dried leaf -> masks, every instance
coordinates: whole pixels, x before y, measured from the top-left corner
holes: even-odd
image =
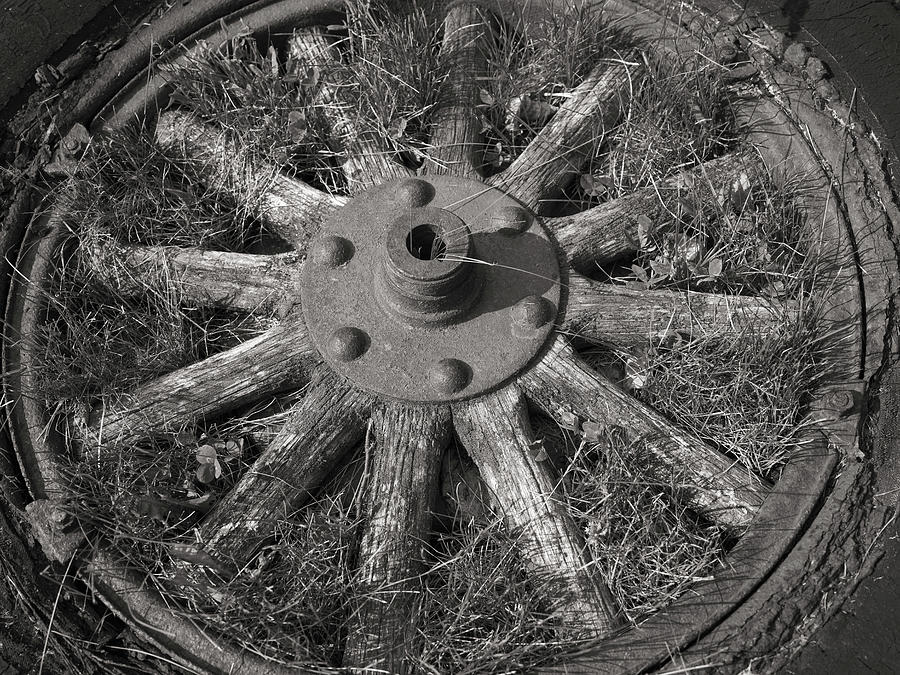
[[[541,440],[534,440],[529,447],[529,452],[534,460],[538,462],[546,461],[548,458],[548,454]]]
[[[560,426],[571,431],[577,431],[579,427],[579,417],[570,411],[563,411],[560,416]]]
[[[648,249],[652,245],[651,239],[655,230],[653,222],[650,217],[644,214],[640,214],[636,219],[637,223],[638,239],[641,250]]]
[[[401,140],[405,134],[408,124],[408,120],[405,118],[399,118],[392,121],[389,127],[389,137],[395,140]]]
[[[221,475],[221,468],[217,461],[216,463],[205,463],[198,465],[195,474],[198,481],[205,484],[211,483]]]
[[[601,442],[604,429],[604,426],[594,421],[585,421],[582,426],[582,432],[585,438],[588,442],[597,443]]]
[[[483,88],[479,90],[479,97],[482,103],[489,106],[495,104],[495,99],[487,90]]]
[[[709,263],[708,267],[708,271],[709,275],[713,277],[717,277],[721,275],[723,268],[723,261],[719,258],[713,258]]]
[[[639,265],[634,264],[630,267],[633,273],[639,281],[646,283],[649,281],[649,277],[645,269]]]
[[[226,574],[229,572],[228,568],[218,561],[210,554],[195,545],[185,544],[169,544],[167,548],[170,554],[173,558],[194,564],[201,565]]]
[[[217,462],[217,452],[215,447],[209,444],[205,444],[197,448],[195,455],[198,462],[202,464],[211,464]]]

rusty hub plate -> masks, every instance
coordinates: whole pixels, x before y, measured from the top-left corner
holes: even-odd
[[[358,196],[329,218],[310,248],[302,278],[302,306],[312,340],[330,366],[361,387],[397,399],[432,402],[466,399],[499,385],[525,367],[546,340],[552,328],[560,303],[559,267],[554,247],[533,215],[508,195],[474,180],[449,177],[407,178],[382,184]]]

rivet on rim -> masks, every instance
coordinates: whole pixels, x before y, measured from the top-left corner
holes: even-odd
[[[468,385],[471,379],[471,370],[466,363],[457,359],[449,358],[438,361],[428,369],[428,379],[435,390],[442,394],[452,394],[460,391]]]
[[[330,268],[334,268],[344,264],[350,260],[354,253],[354,248],[352,243],[348,240],[342,237],[335,235],[325,235],[312,244],[309,256],[314,263]]]
[[[513,234],[521,233],[525,231],[531,226],[532,220],[532,216],[525,208],[512,205],[505,205],[496,209],[491,216],[491,224],[493,228],[502,232]]]
[[[327,344],[327,350],[332,357],[341,361],[348,362],[356,359],[366,352],[369,346],[369,337],[363,330],[353,327],[345,326],[334,331],[330,337]]]

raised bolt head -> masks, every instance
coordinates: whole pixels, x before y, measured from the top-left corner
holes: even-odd
[[[340,266],[349,261],[352,257],[354,253],[354,248],[352,243],[345,238],[334,235],[325,235],[312,244],[310,253],[310,257],[314,263],[329,268],[335,268]]]
[[[530,330],[537,329],[547,324],[552,318],[552,305],[549,301],[542,297],[537,295],[531,295],[521,299],[512,307],[512,316],[513,326],[521,329]]]
[[[493,229],[504,231],[511,233],[521,233],[527,230],[531,226],[532,220],[531,214],[525,208],[513,205],[506,205],[498,208],[491,214],[491,224]]]
[[[334,331],[330,337],[327,344],[327,351],[334,358],[340,361],[347,362],[355,360],[365,353],[369,345],[369,337],[365,332],[358,328],[345,326]]]
[[[442,394],[449,395],[460,391],[468,385],[471,378],[471,374],[469,366],[461,360],[449,358],[440,360],[429,367],[427,377],[434,390]]]
[[[394,194],[397,201],[405,207],[416,208],[424,206],[430,202],[434,196],[434,188],[431,184],[424,180],[416,178],[408,178],[401,181],[395,188]]]

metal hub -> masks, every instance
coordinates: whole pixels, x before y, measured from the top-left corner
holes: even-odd
[[[359,195],[327,220],[319,237],[312,244],[303,273],[301,294],[305,317],[314,343],[334,369],[362,387],[394,398],[425,402],[464,399],[499,385],[525,367],[545,341],[552,328],[560,303],[559,267],[554,247],[533,215],[512,198],[475,180],[437,176],[388,182]]]

